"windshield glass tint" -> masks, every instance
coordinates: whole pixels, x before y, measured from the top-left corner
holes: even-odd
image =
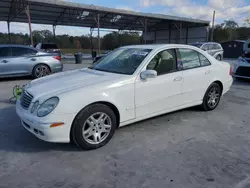
[[[130,75],[133,74],[138,67],[149,53],[152,49],[148,49],[128,48],[120,48],[110,53],[105,57],[100,60],[95,64],[89,68],[101,71],[116,73],[122,74],[126,74]]]

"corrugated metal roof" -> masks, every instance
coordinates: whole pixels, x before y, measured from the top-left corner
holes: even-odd
[[[132,30],[144,30],[145,19],[147,19],[147,26],[148,30],[168,29],[169,27],[176,28],[175,24],[180,24],[182,21],[182,27],[198,27],[209,26],[209,21],[187,18],[173,16],[161,14],[143,13],[118,9],[102,7],[93,5],[89,5],[78,3],[69,2],[60,0],[0,0],[0,21],[21,22],[27,23],[27,18],[24,7],[25,9],[26,4],[29,4],[30,10],[31,22],[39,24],[60,25],[73,26],[90,27],[94,28],[98,26],[97,25],[95,20],[98,13],[100,17],[100,27],[109,29]]]

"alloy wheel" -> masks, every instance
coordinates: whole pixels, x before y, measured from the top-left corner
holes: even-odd
[[[212,87],[208,94],[208,98],[207,103],[210,108],[214,108],[218,103],[220,98],[220,92],[218,88],[214,87]]]
[[[111,130],[112,124],[111,118],[105,113],[101,112],[97,112],[88,117],[86,121],[84,123],[82,130],[82,135],[86,142],[87,142],[90,144],[98,144],[104,141],[108,136]]]
[[[221,61],[221,56],[219,55],[215,57],[217,58],[216,59],[220,61]]]
[[[48,67],[44,65],[40,65],[36,67],[35,70],[35,77],[38,78],[49,75],[50,73],[50,71]]]

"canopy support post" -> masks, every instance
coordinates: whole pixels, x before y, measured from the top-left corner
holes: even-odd
[[[172,28],[171,24],[169,24],[169,44],[171,44],[171,32]]]
[[[10,45],[11,44],[11,40],[10,29],[10,23],[11,22],[7,21],[8,33],[8,37]]]
[[[98,37],[98,54],[100,54],[100,46],[101,46],[100,42],[101,44],[100,39],[100,14],[97,14],[97,17],[93,16],[94,19],[97,25]]]
[[[182,22],[180,22],[180,29],[179,33],[180,31],[180,35],[179,38],[180,36],[179,43],[180,44],[181,44],[182,34]]]
[[[30,14],[29,5],[26,5],[25,10],[26,14],[28,18],[29,29],[30,35],[31,45],[34,46],[33,39],[32,31],[31,24]]]
[[[143,36],[144,41],[145,45],[147,42],[146,37],[147,39],[147,20],[148,19],[144,18],[144,23],[143,20],[140,20],[140,22],[144,29],[143,30]]]
[[[144,22],[144,30],[145,34],[144,37],[145,35],[144,42],[146,45],[147,43],[147,19],[145,17]]]
[[[56,25],[53,25],[53,33],[54,43],[56,40],[56,36],[55,32],[56,28]]]
[[[100,45],[101,47],[100,40],[100,16],[98,13],[97,17],[97,21],[98,33],[98,53],[100,56]]]
[[[91,49],[91,53],[93,50],[93,39],[92,35],[94,30],[94,28],[90,28],[90,39]]]

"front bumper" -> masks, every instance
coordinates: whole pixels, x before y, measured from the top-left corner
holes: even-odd
[[[32,114],[27,110],[25,110],[21,107],[19,99],[16,104],[16,111],[21,120],[21,123],[23,127],[38,138],[45,141],[49,142],[64,143],[69,143],[70,141],[70,131],[74,116],[73,114],[61,115],[52,115],[54,116],[47,119],[45,118],[39,118]],[[56,122],[62,122],[65,124],[64,125],[56,127],[51,128],[50,125]],[[55,119],[57,121],[51,121],[51,119]]]

